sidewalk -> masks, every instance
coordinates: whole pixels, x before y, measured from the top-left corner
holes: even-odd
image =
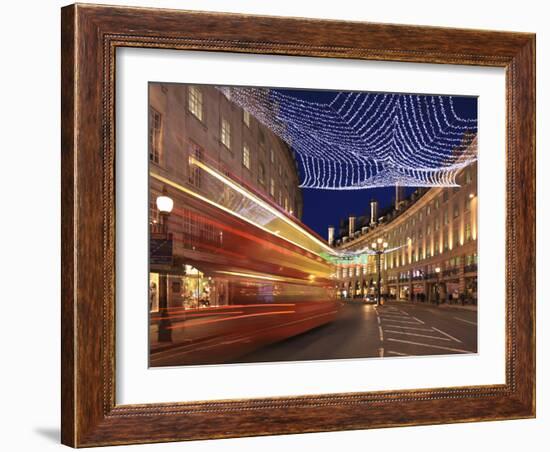
[[[420,306],[431,307],[439,309],[453,309],[470,311],[477,312],[477,305],[467,305],[442,303],[438,305],[432,303],[420,302],[413,302],[406,300],[392,300],[390,301],[386,301],[385,304],[407,304],[413,306]]]

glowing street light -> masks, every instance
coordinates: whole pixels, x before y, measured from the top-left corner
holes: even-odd
[[[173,199],[167,195],[167,189],[165,185],[163,188],[162,195],[157,197],[156,201],[156,205],[161,217],[162,233],[168,234],[167,224],[168,222],[168,218],[170,214],[173,209],[174,203]]]
[[[172,198],[169,197],[163,194],[162,196],[157,197],[156,204],[159,211],[160,212],[166,214],[170,214],[173,209],[174,202],[173,202]]]
[[[374,242],[372,242],[371,247],[375,253],[377,258],[377,301],[376,303],[377,307],[380,303],[381,295],[381,257],[385,252],[388,247],[388,243],[380,237]]]
[[[159,274],[159,308],[161,316],[158,331],[158,338],[159,342],[172,342],[171,325],[168,310],[168,279],[167,274]],[[169,241],[170,237],[168,230],[168,219],[172,210],[173,210],[174,202],[168,195],[166,186],[163,186],[162,195],[157,197],[156,201],[156,205],[159,211],[161,219],[161,233],[165,235],[165,239]]]
[[[440,299],[440,281],[441,269],[438,265],[434,270],[437,276],[436,291],[436,304],[439,305]]]

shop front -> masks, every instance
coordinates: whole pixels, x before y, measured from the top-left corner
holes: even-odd
[[[409,300],[410,293],[410,289],[408,284],[406,285],[404,285],[400,286],[399,291],[399,299],[402,300]]]
[[[477,276],[472,277],[465,277],[465,303],[472,304],[477,304]]]
[[[179,273],[163,271],[155,272],[150,272],[149,283],[149,308],[151,312],[158,312],[160,304],[159,295],[162,291],[162,289],[166,289],[167,304],[168,308],[199,309],[199,308],[221,306],[228,304],[228,281],[225,279],[209,275],[190,265],[185,265]],[[165,288],[160,287],[161,284],[166,284]]]
[[[455,304],[459,303],[460,299],[460,285],[459,280],[450,280],[446,282],[446,298],[444,301],[450,304]]]
[[[422,302],[426,301],[426,297],[424,285],[423,283],[415,283],[417,284],[413,284],[412,289],[413,289],[412,296],[412,301],[418,301]]]

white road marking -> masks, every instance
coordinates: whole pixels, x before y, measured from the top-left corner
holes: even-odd
[[[463,319],[458,317],[453,317],[456,319],[463,322],[473,325],[477,326],[477,322],[475,322]]]
[[[384,357],[384,349],[385,348],[381,347],[378,349],[379,357]]]
[[[460,343],[463,342],[453,336],[447,333],[446,333],[435,327],[432,327],[432,329],[443,335],[448,337],[456,342]]]
[[[389,322],[401,323],[405,324],[418,325],[418,322],[408,321],[404,321],[396,320],[390,319],[392,320],[386,320]]]
[[[381,342],[385,341],[384,340],[383,331],[381,326],[377,327],[379,328],[379,337]]]
[[[425,323],[425,322],[421,320],[416,317],[412,316],[412,318],[423,324]]]
[[[390,341],[415,345],[444,350],[456,352],[461,353],[474,353],[474,352],[466,350],[446,347],[416,342],[410,341],[391,338],[386,339]]]
[[[406,332],[400,331],[386,330],[386,333],[401,334],[419,337],[434,339],[446,341],[450,341],[450,339],[442,337],[436,336],[427,335],[415,333]]]
[[[389,351],[386,353],[399,356],[410,356],[408,355],[407,354],[394,351]]]
[[[381,324],[381,320],[379,316],[377,316],[377,321],[379,325]]]
[[[386,324],[385,326],[388,328],[398,328],[402,329],[418,331],[430,332],[433,330],[430,328],[420,328],[405,326],[398,325],[394,325]]]
[[[383,314],[379,317],[390,319],[410,319],[410,316],[398,315],[391,315]]]

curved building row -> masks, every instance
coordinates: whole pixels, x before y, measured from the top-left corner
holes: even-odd
[[[345,223],[348,229],[335,238],[336,232],[332,226],[328,229],[329,243],[338,250],[361,250],[380,239],[388,244],[386,251],[381,257],[381,294],[383,298],[440,303],[477,303],[477,211],[478,207],[477,186],[477,162],[461,170],[457,177],[457,187],[448,188],[438,187],[416,189],[408,199],[399,199],[400,191],[396,189],[396,204],[384,215],[378,216],[378,204],[376,200],[371,201],[370,217],[349,217]],[[378,278],[376,261],[377,257],[371,254],[362,254],[352,259],[338,261],[336,275],[340,297],[348,299],[376,296]],[[473,140],[470,146],[477,146],[477,141]]]

